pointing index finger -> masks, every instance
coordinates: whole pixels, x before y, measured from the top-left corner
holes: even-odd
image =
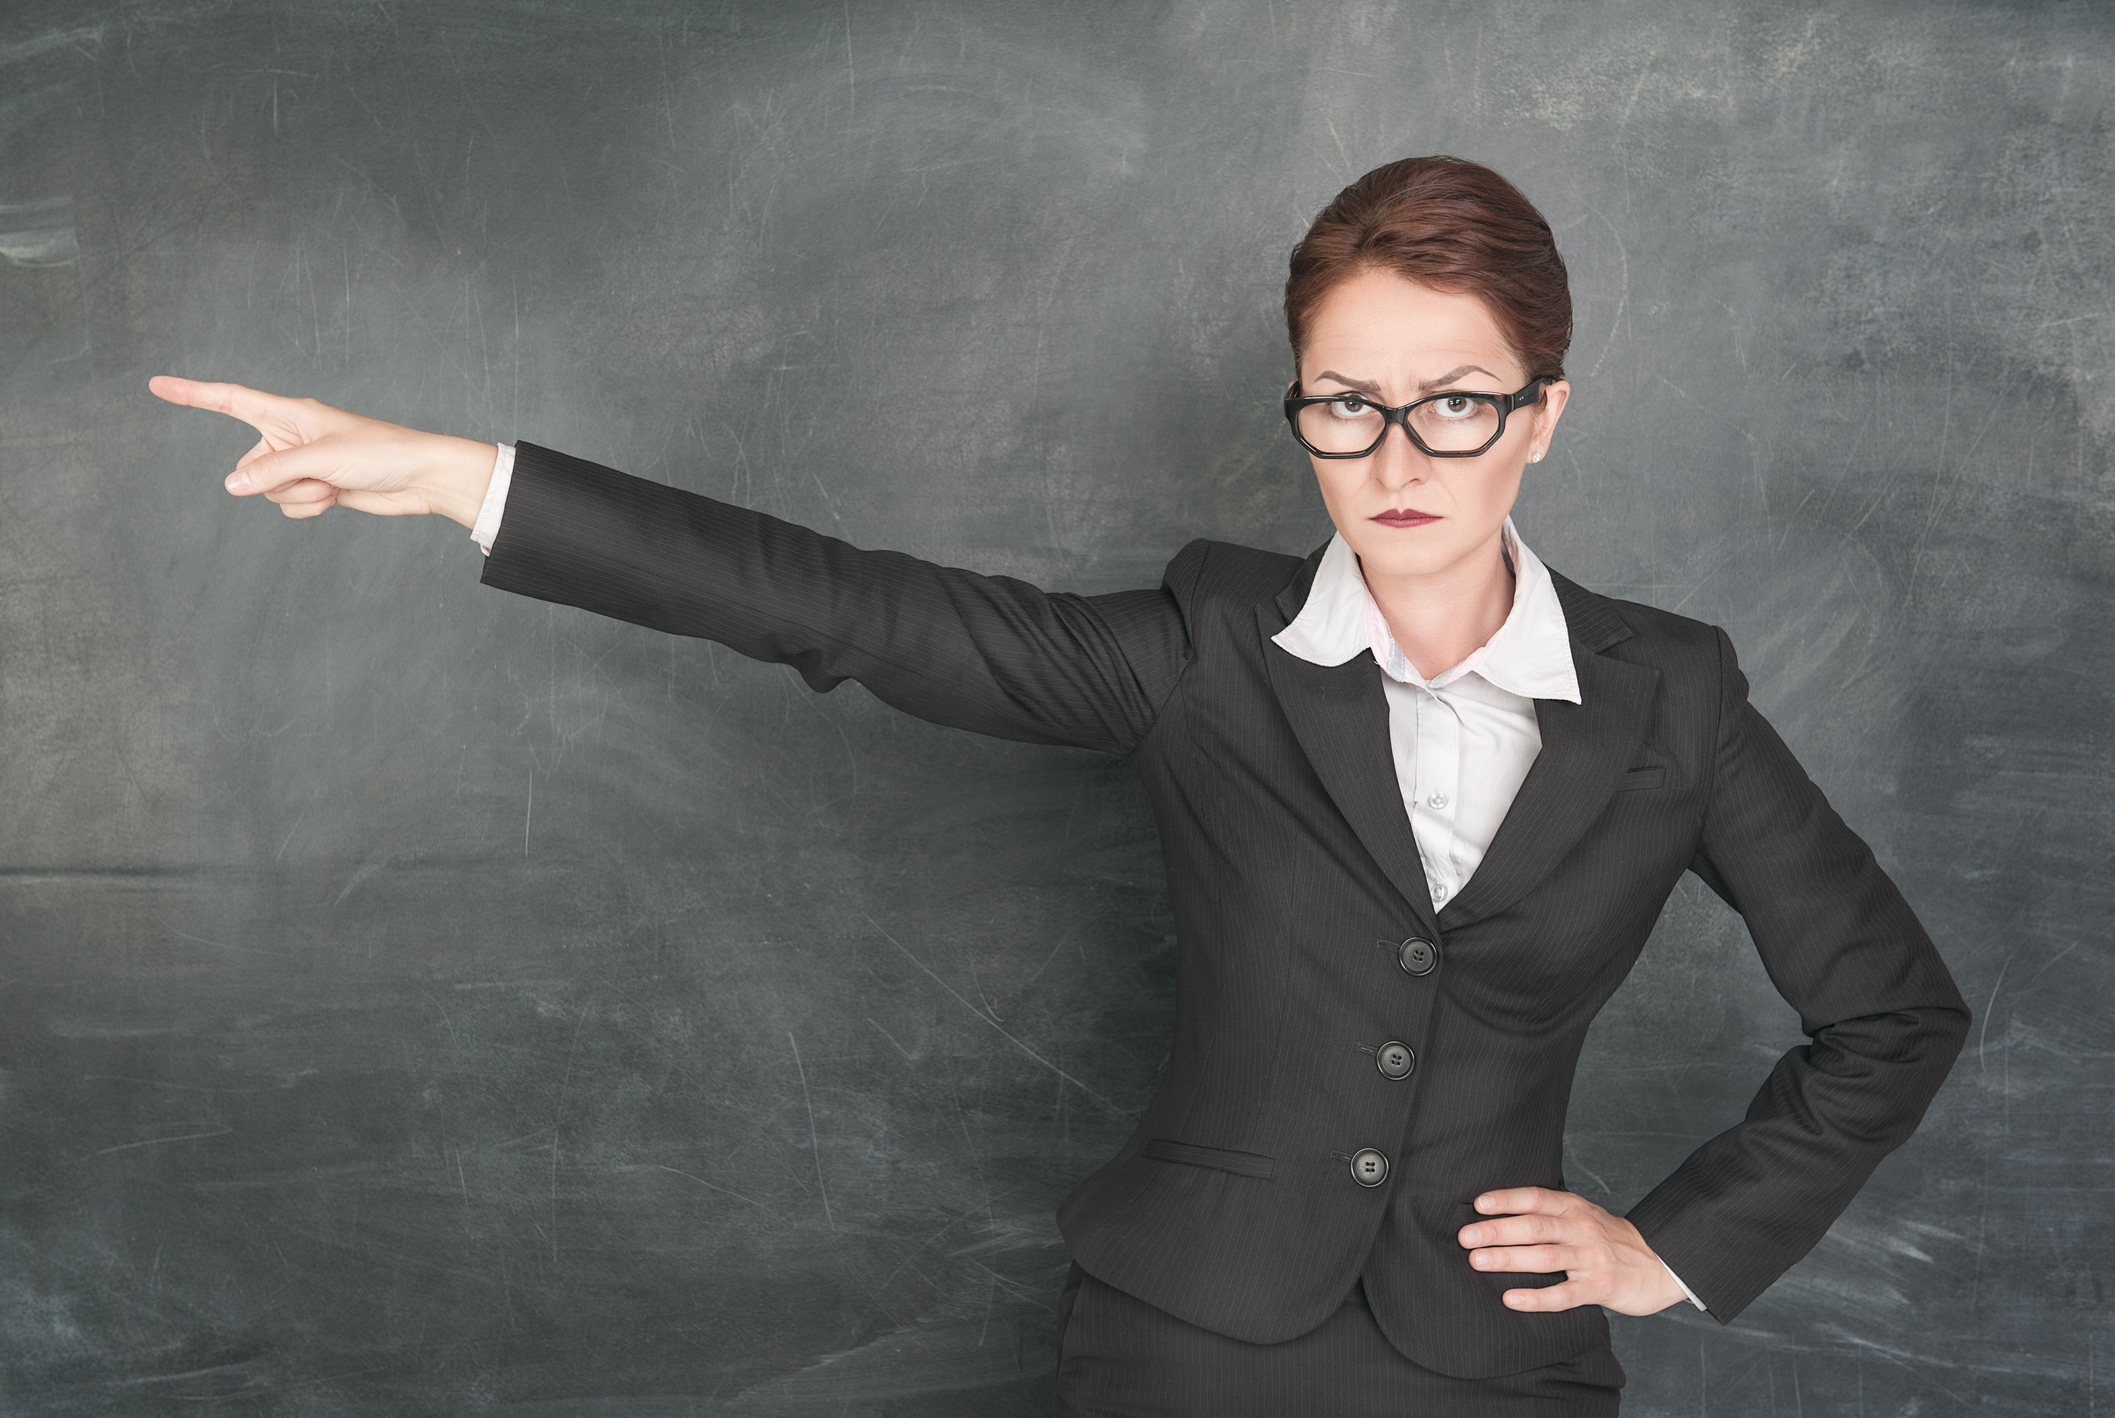
[[[168,402],[222,413],[246,422],[262,431],[265,424],[291,425],[295,420],[299,406],[298,401],[231,383],[210,383],[162,375],[149,380],[150,391]]]

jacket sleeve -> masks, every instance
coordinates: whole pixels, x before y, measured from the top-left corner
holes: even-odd
[[[853,678],[893,706],[932,722],[1020,741],[1087,747],[1127,755],[1142,741],[1188,660],[1188,641],[1176,594],[1200,569],[1206,544],[1195,542],[1176,558],[1161,589],[1094,596],[1048,593],[1015,579],[941,567],[898,553],[865,551],[802,527],[521,442],[501,528],[484,565],[484,584],[677,634],[712,639],[753,658],[792,665],[819,692]]]
[[[1693,869],[1744,917],[1773,984],[1798,1011],[1809,1043],[1785,1053],[1762,1085],[1743,1122],[1705,1143],[1630,1212],[1630,1220],[1720,1322],[1728,1322],[1816,1244],[1884,1157],[1913,1133],[1965,1041],[1970,1015],[1934,944],[1864,842],[1846,826],[1749,699],[1731,644],[1720,631],[1721,692],[1712,786]]]

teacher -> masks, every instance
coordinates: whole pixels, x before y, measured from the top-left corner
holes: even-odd
[[[161,398],[235,415],[263,435],[226,484],[304,518],[333,507],[452,516],[485,546],[484,583],[793,664],[817,691],[851,678],[907,713],[980,733],[1122,754],[1145,782],[1162,841],[1179,944],[1175,1041],[1157,1093],[1132,1138],[1058,1212],[1075,1265],[1061,1305],[1060,1399],[1071,1414],[1583,1415],[1616,1413],[1622,1380],[1601,1306],[1636,1315],[1690,1302],[1728,1322],[1817,1242],[1886,1153],[1910,1136],[1959,1051],[1970,1017],[1943,963],[1903,897],[1753,706],[1725,633],[1682,616],[1593,594],[1542,565],[1509,520],[1526,468],[1544,458],[1567,404],[1572,304],[1549,225],[1503,177],[1474,163],[1434,156],[1384,165],[1343,190],[1294,249],[1284,305],[1296,368],[1284,405],[1337,532],[1306,559],[1200,540],[1175,555],[1158,590],[1081,597],[875,551],[550,451],[432,435],[233,386],[155,379]],[[1777,1060],[1741,1123],[1710,1139],[1623,1218],[1565,1189],[1560,1158],[1569,1090],[1588,1025],[1631,968],[1673,886],[1692,870],[1737,911],[1808,1039]]]

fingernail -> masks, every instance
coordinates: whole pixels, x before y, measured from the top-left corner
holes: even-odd
[[[225,486],[230,493],[240,494],[250,490],[251,484],[248,474],[239,470],[230,474],[225,480]]]
[[[1472,1228],[1466,1228],[1460,1238],[1463,1244],[1473,1247],[1480,1244],[1483,1239],[1479,1230]]]
[[[1491,1210],[1493,1205],[1492,1198],[1488,1196],[1480,1196],[1475,1203],[1475,1208],[1480,1211],[1487,1211]]]
[[[1480,1268],[1488,1268],[1491,1258],[1480,1252],[1472,1252],[1470,1259],[1473,1267]]]

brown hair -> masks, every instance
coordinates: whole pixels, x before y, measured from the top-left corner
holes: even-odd
[[[1533,377],[1563,378],[1563,359],[1573,332],[1567,272],[1546,219],[1511,183],[1487,167],[1449,156],[1429,156],[1398,160],[1371,171],[1347,187],[1320,213],[1292,253],[1284,302],[1289,337],[1296,359],[1302,352],[1314,310],[1334,286],[1368,269],[1383,270],[1439,291],[1471,294],[1482,300],[1501,333]]]

